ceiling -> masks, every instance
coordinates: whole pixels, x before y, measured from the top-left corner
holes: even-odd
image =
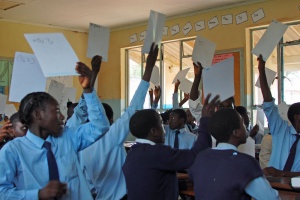
[[[70,29],[83,30],[83,31],[88,30],[89,23],[92,22],[104,26],[112,28],[125,27],[123,26],[146,22],[149,16],[150,10],[154,10],[158,12],[164,13],[167,17],[171,17],[183,14],[189,14],[195,12],[229,6],[239,5],[243,3],[254,3],[260,0],[110,0],[106,1],[102,0],[0,0],[0,19],[3,20],[43,25],[48,25]]]

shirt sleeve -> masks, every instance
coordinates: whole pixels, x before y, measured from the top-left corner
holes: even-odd
[[[191,113],[195,118],[197,124],[199,124],[200,118],[201,118],[201,114],[203,106],[201,103],[201,101],[202,95],[199,95],[198,99],[197,99],[194,101],[190,99],[189,100],[189,108]]]
[[[6,144],[0,152],[0,195],[1,199],[27,199],[38,200],[38,193],[39,189],[25,190],[21,190],[17,189],[13,181],[17,173],[17,168],[18,164],[17,160],[14,155],[13,150],[7,145]]]
[[[173,109],[178,109],[179,107],[178,97],[178,93],[173,93],[172,98]]]
[[[110,125],[105,113],[105,111],[100,100],[97,96],[95,92],[91,92],[93,93],[83,93],[86,102],[89,121],[89,122],[81,125],[76,129],[75,127],[71,127],[68,129],[66,129],[68,135],[71,139],[73,143],[75,151],[79,151],[84,149],[89,146],[94,142],[102,137],[108,130]]]
[[[82,124],[86,123],[88,118],[88,115],[86,103],[85,99],[80,98],[80,100],[78,104],[74,109],[74,112],[72,116],[67,121],[66,126],[71,127],[75,127],[75,128]],[[95,90],[92,92],[95,93]]]
[[[279,195],[277,190],[275,190],[272,188],[267,180],[261,176],[254,179],[246,186],[245,190],[247,194],[248,194],[255,199],[260,200],[268,200],[270,199],[275,200],[280,199]]]

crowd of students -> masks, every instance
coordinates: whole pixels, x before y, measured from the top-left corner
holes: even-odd
[[[281,119],[267,83],[265,72],[265,62],[260,55],[258,59],[259,77],[264,100],[263,107],[268,120],[272,139],[272,153],[268,166],[262,170],[255,158],[237,151],[238,146],[245,143],[248,136],[260,143],[262,136],[258,134],[257,126],[251,127],[246,107],[236,106],[233,97],[220,103],[219,96],[206,96],[202,106],[201,91],[198,91],[202,73],[201,63],[194,63],[194,80],[190,94],[186,94],[184,100],[178,104],[178,92],[179,80],[175,85],[173,97],[173,109],[160,114],[156,110],[160,96],[160,87],[149,91],[152,109],[143,109],[143,104],[146,97],[153,68],[157,59],[158,45],[152,44],[146,63],[144,74],[129,106],[119,119],[113,122],[113,109],[107,104],[102,104],[93,88],[97,76],[101,68],[102,56],[95,56],[92,60],[92,71],[83,63],[77,62],[76,70],[79,74],[79,83],[83,89],[83,93],[78,104],[69,105],[67,122],[60,111],[58,102],[50,95],[44,92],[36,92],[28,94],[22,99],[19,109],[1,129],[0,136],[1,147],[0,154],[0,199],[91,199],[114,200],[126,199],[133,200],[149,199],[170,200],[178,199],[178,181],[176,175],[178,171],[187,171],[194,185],[195,199],[258,199],[279,199],[278,192],[272,188],[264,175],[293,177],[300,175],[300,148],[297,144],[300,130],[300,103],[293,104],[288,110],[288,117],[293,126]],[[136,137],[136,144],[126,153],[123,145],[130,132]],[[190,108],[185,111],[181,107],[187,100]],[[217,143],[216,147],[212,147],[214,139]]]

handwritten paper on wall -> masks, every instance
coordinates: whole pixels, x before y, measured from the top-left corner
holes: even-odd
[[[164,14],[156,12],[152,10],[151,9],[150,13],[147,30],[146,36],[142,50],[143,53],[149,53],[151,46],[153,42],[157,45],[160,46],[160,45],[162,38],[164,26],[166,18],[166,17]]]
[[[56,81],[55,80],[51,80],[51,82],[49,86],[48,92],[51,96],[52,95],[58,102],[60,106],[63,100],[63,94],[64,88],[64,84]]]
[[[211,67],[216,47],[216,44],[213,42],[207,39],[200,36],[197,36],[195,41],[192,55],[192,59],[194,63],[200,62],[203,68]]]
[[[201,30],[205,29],[205,20],[202,20],[195,23],[195,30],[196,32]]]
[[[110,35],[110,29],[106,27],[101,26],[93,23],[90,23],[89,29],[88,42],[88,47],[87,56],[88,58],[92,58],[96,55],[98,55],[102,56],[102,61],[107,62],[108,58],[109,41]]]
[[[18,52],[15,53],[13,72],[12,75],[12,79],[10,88],[9,101],[14,102],[20,102],[24,96],[28,94],[28,93],[40,91],[45,91],[46,85],[46,78],[43,74],[39,64],[34,54],[30,54]]]
[[[264,34],[259,41],[252,51],[253,54],[257,56],[262,55],[264,61],[266,61],[269,57],[276,46],[279,42],[283,35],[286,31],[288,27],[288,25],[283,24],[277,21],[273,20],[267,29]]]
[[[79,60],[71,46],[66,39],[62,33],[42,33],[40,34],[24,34],[27,41],[31,47],[42,69],[43,73],[45,77],[58,76],[78,75],[75,70],[76,64]]]
[[[219,25],[219,22],[217,16],[213,18],[208,21],[208,25],[209,29],[211,29]]]

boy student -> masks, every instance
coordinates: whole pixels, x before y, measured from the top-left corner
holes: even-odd
[[[151,74],[157,58],[158,52],[158,46],[153,43],[147,59],[145,71],[142,80],[133,97],[129,106],[121,117],[113,123],[112,122],[109,130],[103,138],[79,153],[80,162],[81,166],[85,173],[86,179],[91,183],[90,187],[91,191],[95,186],[96,199],[108,200],[119,200],[127,194],[125,179],[122,170],[123,163],[125,162],[126,156],[126,152],[123,145],[129,133],[129,121],[132,115],[138,110],[142,109],[149,85]],[[105,109],[109,119],[113,120],[113,113],[111,107],[106,104]],[[79,125],[79,121],[77,124],[68,124],[71,126],[75,126]],[[74,114],[81,115],[75,110]],[[97,66],[92,64],[93,68]]]
[[[133,145],[127,156],[126,160],[123,166],[123,170],[128,191],[128,200],[150,200],[159,199],[173,200],[178,199],[178,182],[176,174],[176,171],[187,169],[193,162],[198,152],[208,147],[208,141],[205,140],[208,134],[207,129],[207,123],[208,119],[212,114],[217,103],[218,95],[208,104],[210,96],[209,94],[205,100],[202,112],[201,124],[199,130],[199,135],[197,140],[191,149],[173,149],[169,146],[164,145],[164,128],[163,128],[160,116],[155,110],[149,109],[138,111],[131,117],[129,126],[132,134],[137,138],[136,140],[137,144]]]
[[[109,122],[104,114],[104,110],[100,101],[95,93],[90,86],[90,70],[84,64],[79,62],[76,67],[76,71],[80,74],[79,81],[83,89],[83,94],[87,103],[87,108],[90,122],[80,126],[76,129],[72,129],[64,126],[64,117],[60,112],[58,103],[50,94],[43,92],[35,92],[27,95],[21,100],[19,111],[21,122],[29,127],[26,136],[17,138],[8,143],[0,150],[0,195],[1,199],[54,199],[58,198],[65,199],[92,199],[88,187],[77,159],[77,152],[85,148],[103,136],[109,128]]]
[[[214,199],[219,199],[242,200],[251,199],[251,196],[256,199],[262,199],[271,200],[279,199],[278,192],[272,188],[265,178],[261,169],[254,157],[238,152],[237,151],[237,147],[246,142],[247,135],[243,120],[243,119],[234,109],[219,109],[209,120],[208,125],[208,130],[217,141],[218,143],[217,147],[212,149],[208,148],[206,150],[199,152],[189,172],[190,177],[193,181],[194,185],[195,196],[197,200]]]
[[[300,175],[300,144],[298,143],[299,139],[300,125],[300,103],[295,103],[290,106],[287,114],[292,126],[289,125],[288,122],[282,119],[279,114],[278,109],[274,102],[270,89],[268,85],[265,70],[265,62],[260,54],[258,58],[258,63],[259,77],[263,99],[264,97],[263,108],[264,112],[268,120],[269,129],[272,136],[272,153],[269,162],[269,167],[264,169],[264,171],[267,175],[276,176],[287,176],[291,177]]]

